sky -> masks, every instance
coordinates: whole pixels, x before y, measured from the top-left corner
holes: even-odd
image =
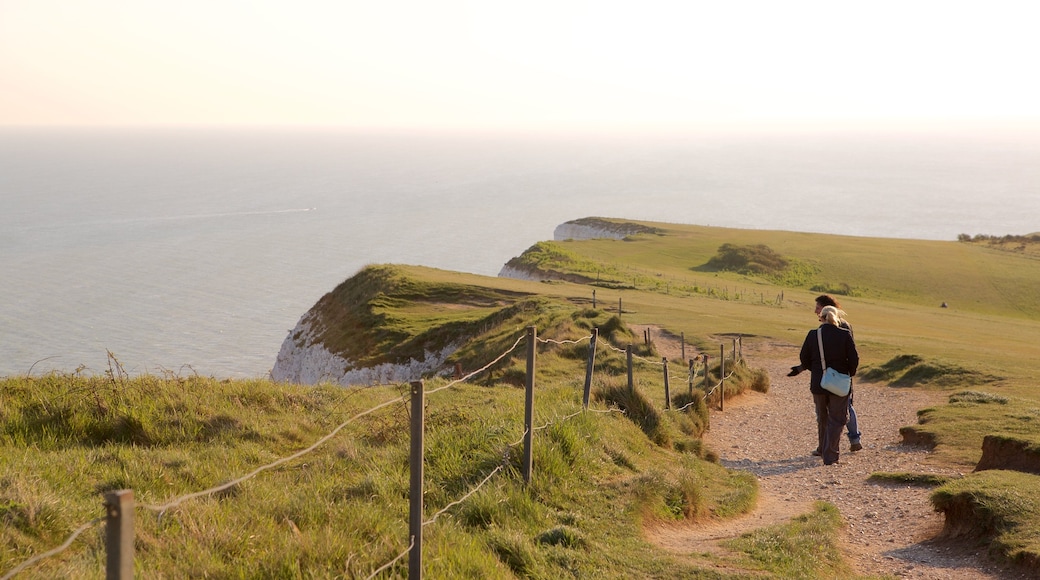
[[[1040,3],[1031,1],[936,1],[616,0],[339,0],[0,0],[0,125],[148,126],[234,125],[458,129],[616,129],[683,130],[708,127],[789,127],[983,123],[1040,126],[1040,79],[1035,61],[1040,54]]]

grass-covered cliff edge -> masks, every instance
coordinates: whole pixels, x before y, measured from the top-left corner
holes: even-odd
[[[565,577],[759,577],[751,562],[771,560],[758,553],[705,569],[649,546],[640,532],[649,522],[693,525],[747,511],[756,497],[752,478],[722,469],[699,441],[707,417],[702,406],[665,409],[660,378],[652,369],[638,372],[636,393],[628,394],[622,357],[609,348],[635,344],[641,359],[661,360],[627,325],[653,325],[685,337],[691,352],[716,353],[733,338],[799,343],[812,323],[812,297],[822,292],[837,294],[854,325],[864,362],[863,377],[898,387],[949,390],[951,404],[921,411],[921,422],[908,430],[968,474],[937,489],[935,502],[986,525],[956,532],[993,548],[993,555],[1035,563],[1040,546],[1036,520],[1037,475],[993,469],[974,473],[986,437],[1027,451],[1040,440],[1035,374],[1040,331],[1040,269],[1032,254],[967,240],[944,242],[880,239],[601,220],[584,224],[621,224],[622,239],[541,241],[509,264],[546,282],[485,277],[413,266],[369,266],[330,292],[303,319],[311,342],[360,368],[406,368],[433,389],[447,385],[457,365],[468,374],[509,350],[528,325],[548,341],[539,346],[536,409],[535,477],[525,486],[517,472],[523,410],[524,355],[516,350],[465,382],[430,396],[427,412],[427,516],[448,509],[426,531],[427,576],[524,578]],[[100,516],[100,491],[131,487],[139,503],[155,505],[229,481],[311,445],[340,425],[343,429],[308,455],[275,467],[219,493],[186,501],[162,514],[138,510],[138,572],[170,576],[365,577],[407,548],[408,410],[402,383],[350,389],[266,381],[221,381],[192,376],[126,377],[116,362],[104,376],[55,375],[5,378],[0,387],[0,535],[0,573],[64,540],[76,526]],[[102,533],[93,528],[63,553],[29,568],[18,577],[103,576]],[[800,577],[834,577],[844,566],[833,543],[819,553],[818,538],[834,538],[840,522],[825,507],[790,529],[812,535],[812,556],[801,563]],[[594,378],[593,412],[580,413],[587,343],[570,344],[596,327],[604,343]],[[732,388],[768,388],[751,363]],[[408,365],[432,353],[443,359],[430,367]],[[452,505],[501,466],[476,494]],[[404,577],[403,562],[378,577]],[[672,385],[673,396],[686,393],[681,383]],[[811,543],[792,540],[778,550]]]

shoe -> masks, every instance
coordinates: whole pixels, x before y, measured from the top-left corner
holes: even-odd
[[[825,460],[824,464],[825,466],[834,465],[838,464],[839,462],[837,460],[830,462],[826,462]]]
[[[818,449],[814,449],[811,453],[811,455],[816,456],[821,456],[821,451]]]
[[[855,452],[863,449],[861,443],[857,442],[856,443],[852,443],[850,446],[850,450],[851,452]]]

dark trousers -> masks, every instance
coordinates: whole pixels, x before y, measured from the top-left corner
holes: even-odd
[[[839,446],[842,434],[848,419],[849,396],[841,397],[828,392],[822,394],[813,393],[818,428],[819,448],[825,464],[831,464],[837,462],[839,458]]]

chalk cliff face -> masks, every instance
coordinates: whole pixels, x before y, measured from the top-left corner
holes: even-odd
[[[296,327],[283,342],[271,373],[272,381],[311,385],[328,383],[351,386],[399,383],[419,380],[426,374],[436,371],[444,367],[446,359],[457,349],[458,345],[450,345],[438,352],[427,352],[422,360],[411,359],[405,364],[384,363],[369,367],[355,368],[354,363],[328,351],[311,330],[310,318],[318,315],[312,310],[300,320]]]
[[[613,224],[609,222],[598,222],[586,220],[577,220],[561,224],[554,229],[554,241],[601,239],[622,239],[634,232],[630,232],[616,227],[610,228]]]
[[[459,349],[457,342],[463,339],[447,331],[437,332],[443,319],[432,319],[428,326],[419,321],[409,324],[400,324],[401,315],[397,308],[428,307],[436,310],[435,302],[472,290],[464,286],[441,286],[412,276],[406,267],[387,265],[374,265],[366,267],[325,295],[301,317],[296,326],[283,341],[270,375],[274,381],[302,384],[332,383],[347,386],[410,382],[442,370],[448,357]]]
[[[521,269],[507,264],[499,272],[497,277],[531,281],[543,281],[547,279],[544,275],[540,275],[539,271]]]
[[[325,381],[338,382],[346,373],[350,365],[349,361],[331,353],[315,340],[309,324],[308,316],[306,314],[283,342],[271,373],[271,378],[276,381],[304,384],[315,384]]]

